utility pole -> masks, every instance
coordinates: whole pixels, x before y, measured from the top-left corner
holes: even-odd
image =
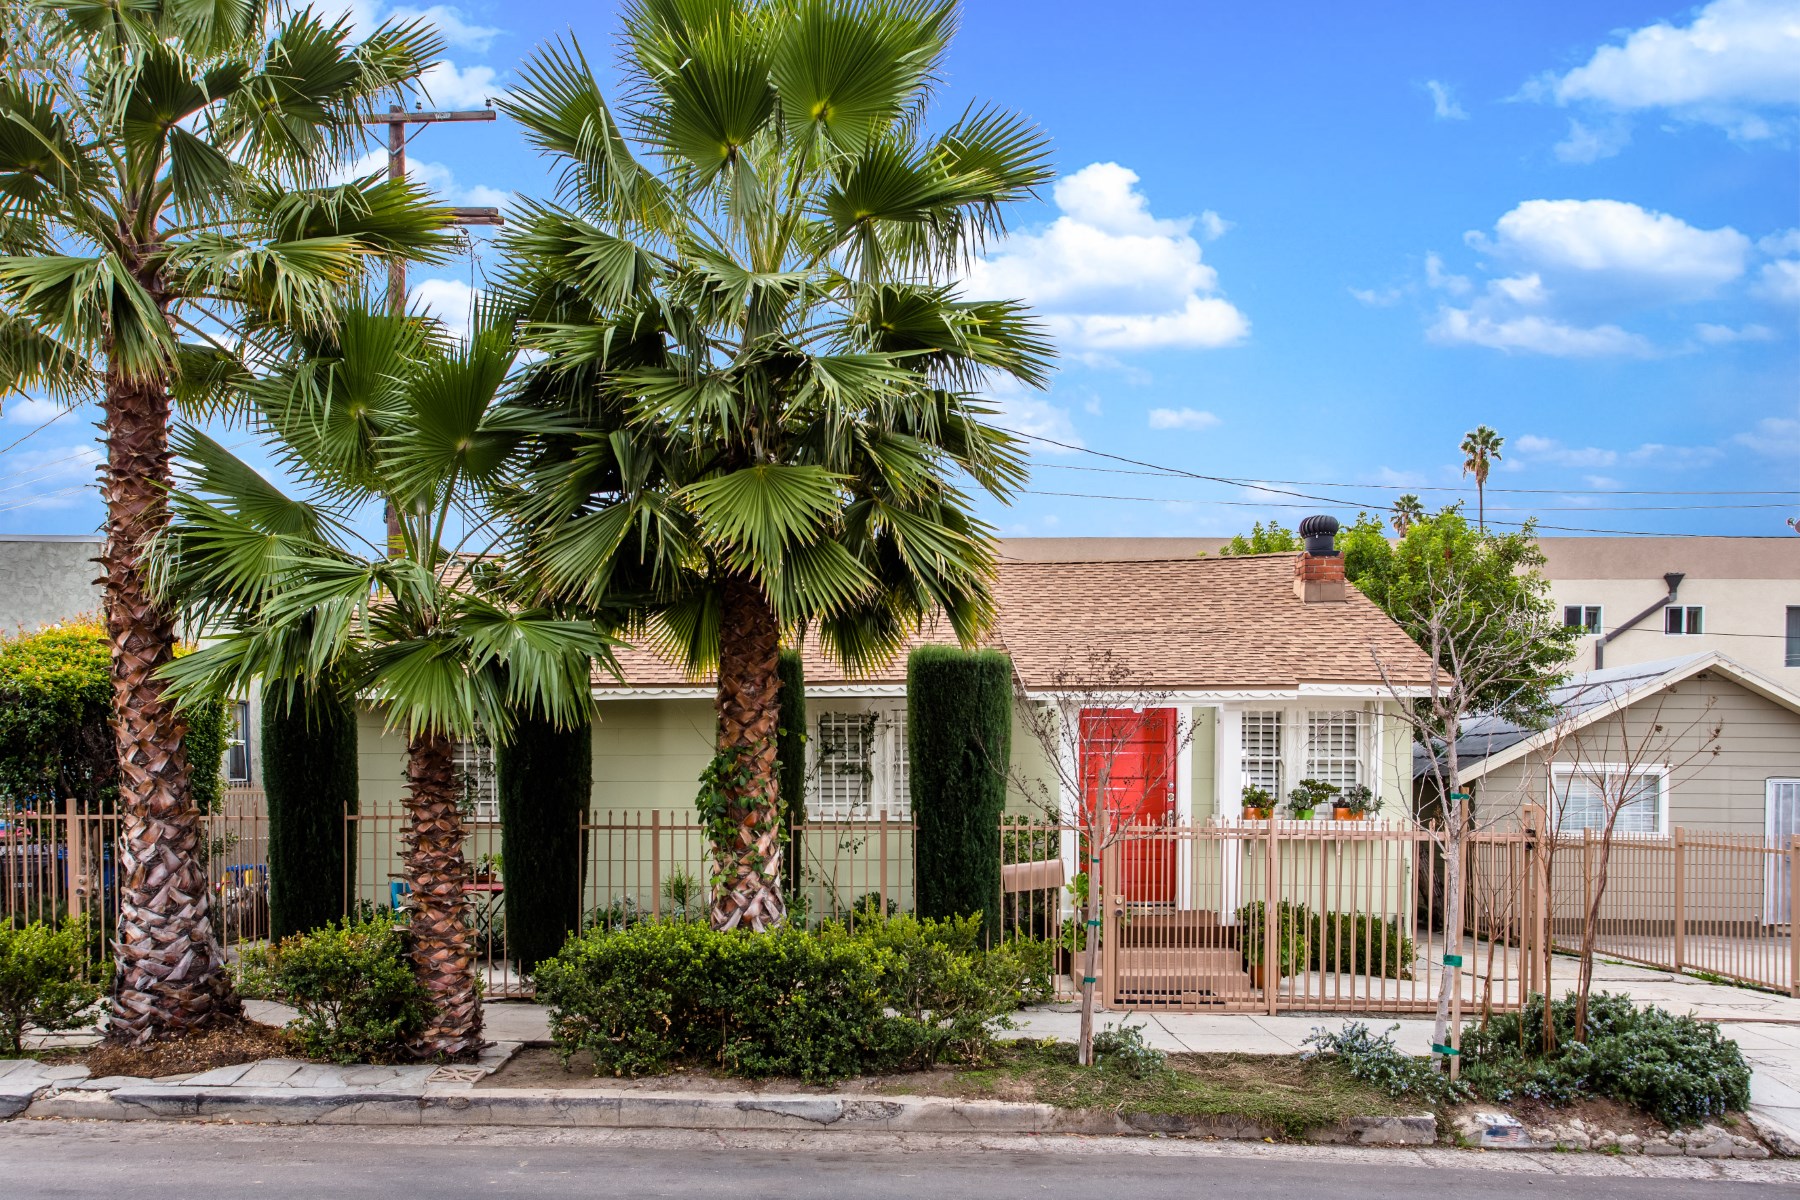
[[[406,125],[497,120],[495,109],[451,111],[405,110],[403,105],[393,104],[386,114],[375,114],[365,119],[365,124],[386,124],[388,128],[388,178],[394,181],[403,180],[405,172]],[[390,313],[404,315],[407,301],[407,264],[403,257],[395,256],[389,263],[388,305]],[[503,218],[496,207],[452,207],[453,223],[459,226],[497,226],[503,224]],[[388,549],[390,556],[400,553],[402,532],[398,516],[390,502],[384,509]]]
[[[496,120],[497,114],[493,109],[446,111],[405,110],[403,105],[394,104],[386,114],[374,114],[364,120],[369,124],[386,124],[388,128],[388,178],[397,181],[405,177],[406,125]],[[405,260],[397,257],[389,263],[388,300],[390,311],[401,314],[405,311],[407,293]],[[503,218],[496,207],[453,207],[453,224],[460,226],[497,226],[503,224]]]

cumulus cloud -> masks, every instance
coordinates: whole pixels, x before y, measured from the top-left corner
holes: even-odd
[[[458,67],[448,60],[441,60],[429,66],[420,79],[420,86],[433,104],[447,108],[478,108],[486,106],[489,98],[502,90],[497,81],[498,73],[492,68],[485,66]]]
[[[1554,438],[1526,433],[1510,442],[1513,455],[1509,465],[1515,469],[1531,465],[1543,465],[1582,470],[1601,469],[1617,465],[1687,469],[1710,465],[1724,456],[1717,446],[1675,446],[1658,443],[1643,443],[1627,451],[1600,447],[1571,447]]]
[[[13,423],[33,425],[39,425],[58,417],[64,410],[66,406],[42,397],[16,395],[4,398],[4,419]]]
[[[1762,267],[1756,284],[1753,289],[1756,295],[1785,304],[1800,304],[1800,259],[1788,259],[1767,263]]]
[[[341,0],[335,4],[323,4],[316,6],[323,14],[347,16],[358,36],[365,36],[383,23],[391,21],[401,23],[422,20],[434,26],[447,45],[484,52],[502,30],[475,24],[467,19],[460,8],[441,4],[424,7],[388,4],[381,0]]]
[[[465,187],[459,184],[451,168],[444,164],[418,158],[409,154],[406,161],[406,173],[409,179],[424,186],[452,205],[478,207],[505,207],[513,202],[513,194],[480,184]],[[333,175],[336,181],[341,182],[373,173],[384,172],[387,167],[387,152],[384,148],[370,151],[342,167]]]
[[[1351,287],[1348,292],[1361,304],[1371,307],[1390,307],[1399,301],[1403,295],[1402,290],[1396,287],[1381,289],[1365,289]]]
[[[1133,171],[1115,163],[1095,163],[1058,181],[1052,195],[1062,215],[1041,230],[1014,233],[971,269],[965,284],[968,295],[1021,298],[1032,302],[1058,339],[1075,351],[1124,351],[1169,348],[1212,348],[1235,344],[1249,335],[1249,321],[1235,306],[1218,295],[1217,271],[1204,261],[1195,226],[1209,238],[1223,233],[1230,224],[1210,211],[1201,217],[1163,218],[1154,215]]]
[[[1793,127],[1795,110],[1800,108],[1800,13],[1792,0],[1714,0],[1698,10],[1686,26],[1662,21],[1626,33],[1621,41],[1599,47],[1585,63],[1561,75],[1550,74],[1536,81],[1526,90],[1562,105],[1587,105],[1616,112],[1661,111],[1680,119],[1715,125],[1744,140],[1767,139]]]
[[[1592,124],[1571,118],[1567,136],[1552,148],[1557,160],[1567,163],[1586,164],[1617,155],[1631,140],[1630,126],[1625,121],[1613,120]]]
[[[1153,408],[1148,415],[1148,426],[1154,430],[1176,430],[1199,431],[1211,428],[1219,424],[1221,419],[1211,412],[1184,406],[1178,409],[1164,408]]]
[[[1085,444],[1074,425],[1068,408],[1055,403],[1045,394],[1006,377],[999,377],[992,382],[984,397],[996,410],[995,423],[1018,432],[1067,444],[1070,448],[1034,441],[1030,449],[1035,453],[1057,455],[1070,454]]]
[[[1450,85],[1437,80],[1429,80],[1423,85],[1432,98],[1434,117],[1440,120],[1466,120],[1469,115],[1456,99]]]
[[[423,310],[438,319],[450,334],[458,339],[466,337],[469,331],[473,306],[479,292],[464,281],[449,279],[425,279],[413,284],[409,290],[409,304],[414,308]]]
[[[1760,342],[1774,340],[1774,331],[1767,326],[1756,324],[1735,327],[1711,323],[1701,323],[1695,326],[1695,334],[1703,342],[1709,345],[1726,345],[1743,342]]]
[[[97,444],[89,442],[77,445],[12,451],[6,458],[7,471],[0,478],[0,507],[15,510],[33,508],[58,509],[82,503],[90,490],[97,487],[96,472],[104,457]]]
[[[1731,441],[1759,453],[1789,464],[1800,460],[1800,418],[1770,417],[1759,420],[1752,431],[1735,435]]]
[[[1470,231],[1464,241],[1487,258],[1494,273],[1477,292],[1466,277],[1451,274],[1434,255],[1427,259],[1427,284],[1465,301],[1441,306],[1428,334],[1433,341],[1563,357],[1649,355],[1656,350],[1649,340],[1620,323],[1634,311],[1708,299],[1747,275],[1753,247],[1751,240],[1731,227],[1704,230],[1669,214],[1614,200],[1529,200],[1501,216],[1491,231]],[[1754,327],[1738,330],[1714,324],[1697,332],[1709,346],[1757,338]]]

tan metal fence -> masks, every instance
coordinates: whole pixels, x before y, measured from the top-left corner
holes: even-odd
[[[1602,838],[1592,831],[1556,839],[1548,857],[1551,882],[1551,930],[1556,950],[1579,953],[1585,917],[1598,894],[1595,951],[1606,958],[1676,971],[1696,972],[1800,995],[1800,942],[1793,937],[1792,920],[1800,878],[1800,837],[1783,846],[1770,846],[1762,837],[1676,828],[1671,836],[1615,835],[1605,861],[1605,883],[1601,886]]]

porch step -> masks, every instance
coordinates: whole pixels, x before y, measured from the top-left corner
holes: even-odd
[[[1235,949],[1163,949],[1121,948],[1117,953],[1114,966],[1118,973],[1115,994],[1130,1002],[1157,1004],[1198,1005],[1249,1001],[1253,993],[1251,978],[1243,968],[1241,954]]]
[[[1207,975],[1242,974],[1243,970],[1242,956],[1236,948],[1197,949],[1193,948],[1153,948],[1125,947],[1116,953],[1117,966],[1125,976],[1143,972]]]

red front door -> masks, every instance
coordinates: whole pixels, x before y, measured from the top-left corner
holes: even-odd
[[[1104,797],[1107,830],[1134,825],[1173,825],[1176,783],[1176,710],[1154,707],[1139,711],[1124,709],[1096,709],[1082,711],[1083,780],[1084,800],[1091,817]],[[1171,837],[1126,837],[1119,842],[1123,892],[1127,901],[1145,903],[1173,903],[1176,895],[1175,842]]]

